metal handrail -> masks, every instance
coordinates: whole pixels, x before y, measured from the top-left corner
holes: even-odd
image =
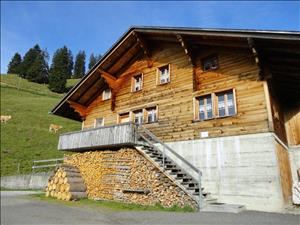
[[[37,169],[46,168],[55,167],[62,164],[63,163],[59,163],[59,161],[63,161],[65,159],[63,158],[53,158],[55,159],[39,160],[35,160],[33,161],[32,172],[34,173],[36,168]],[[56,162],[52,164],[41,165],[37,165],[35,164],[46,163],[50,163],[52,162]]]
[[[196,173],[201,172],[200,170],[193,165],[180,155],[177,153],[170,147],[161,141],[150,131],[146,128],[142,126],[140,126],[144,132],[148,135],[158,143],[162,145],[163,147],[167,149],[173,154],[187,165],[192,168]]]
[[[153,139],[153,140],[163,146],[163,150],[160,149],[148,140],[147,139],[144,135],[139,134],[142,138],[146,140],[149,144],[153,146],[157,149],[162,152],[163,156],[163,168],[165,165],[165,149],[166,149],[170,152],[187,165],[195,171],[198,175],[199,196],[199,201],[198,203],[199,207],[199,211],[203,206],[202,191],[201,182],[201,178],[202,174],[201,170],[197,168],[177,153],[170,147],[164,143],[150,131],[146,128],[141,125],[137,125],[138,129],[139,128]]]

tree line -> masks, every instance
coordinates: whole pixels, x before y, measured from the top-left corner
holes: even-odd
[[[15,53],[8,65],[8,69],[7,73],[17,74],[21,77],[26,79],[32,82],[48,84],[49,89],[54,92],[61,93],[66,92],[66,85],[67,79],[74,78],[81,78],[85,75],[86,69],[86,55],[85,51],[79,51],[75,58],[75,63],[73,60],[73,55],[70,49],[65,46],[56,50],[54,53],[50,67],[48,63],[49,59],[49,55],[47,51],[40,48],[41,47],[37,44],[26,52],[23,58],[19,53]],[[89,58],[88,69],[91,69],[100,59],[102,55],[95,55],[92,53]]]

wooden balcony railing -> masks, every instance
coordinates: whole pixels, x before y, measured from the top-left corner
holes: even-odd
[[[114,147],[131,146],[137,143],[137,131],[136,126],[132,123],[123,123],[121,124],[101,127],[85,130],[61,134],[59,138],[58,150],[71,151],[80,151],[92,149],[101,149],[110,147]]]

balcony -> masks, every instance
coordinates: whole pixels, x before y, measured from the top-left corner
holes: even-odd
[[[137,130],[136,126],[132,123],[123,123],[121,124],[109,126],[100,127],[92,129],[66,133],[60,135],[59,140],[58,146],[58,150],[69,151],[81,151],[97,149],[113,148],[129,146],[134,146],[137,142]]]

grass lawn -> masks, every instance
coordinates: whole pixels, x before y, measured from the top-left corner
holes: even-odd
[[[55,116],[48,113],[59,101],[63,96],[50,92],[46,86],[32,83],[22,79],[21,83],[25,84],[19,89],[12,87],[18,78],[12,75],[8,76],[1,76],[1,115],[11,115],[13,118],[6,123],[1,123],[1,176],[8,175],[12,175],[17,173],[18,163],[20,164],[20,173],[27,173],[31,172],[32,161],[36,160],[62,157],[64,153],[57,150],[59,133],[77,130],[81,130],[81,124],[74,121]],[[62,125],[64,128],[56,134],[48,132],[50,123]],[[11,85],[3,84],[3,82]]]
[[[68,79],[67,82],[66,87],[69,88],[74,86],[78,83],[80,79]]]
[[[65,201],[50,197],[46,197],[44,193],[36,193],[38,194],[33,194],[29,196],[35,199],[36,199],[53,203],[57,203],[62,204],[69,206],[87,207],[94,208],[104,208],[111,209],[115,211],[158,211],[179,212],[195,212],[195,210],[188,206],[181,208],[178,206],[174,206],[169,208],[165,208],[159,204],[158,204],[151,206],[145,206],[137,204],[127,203],[118,202],[114,201],[98,201],[87,199],[83,199],[76,201]]]

